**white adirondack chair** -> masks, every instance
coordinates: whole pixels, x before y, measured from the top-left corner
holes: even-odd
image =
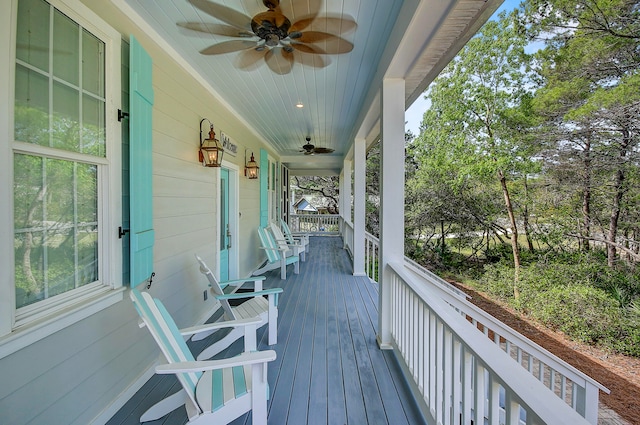
[[[309,249],[309,233],[299,232],[295,233],[291,231],[289,226],[287,222],[280,217],[280,225],[283,233],[289,244],[290,243],[296,243],[301,244],[305,246],[305,250],[308,251]]]
[[[268,344],[274,346],[277,342],[277,328],[278,310],[277,305],[278,295],[283,292],[282,288],[275,288],[263,290],[262,286],[263,276],[219,282],[204,261],[196,254],[200,271],[209,279],[209,285],[224,311],[224,319],[228,321],[243,319],[260,318],[259,328],[268,323]],[[220,352],[244,335],[243,328],[235,327],[225,336],[218,341],[206,348],[197,356],[198,360],[209,359]],[[241,292],[225,294],[223,290],[229,286],[239,286],[248,281],[254,281],[254,292]],[[192,340],[199,341],[214,332],[203,332],[192,336]],[[238,306],[232,307],[228,302],[232,299],[248,299]]]
[[[258,231],[262,246],[261,249],[264,249],[268,259],[264,265],[252,273],[255,276],[260,275],[268,271],[275,269],[280,268],[281,272],[281,279],[286,279],[286,271],[287,265],[292,264],[294,265],[294,273],[299,275],[299,256],[295,255],[286,256],[287,249],[281,249],[274,240],[270,231],[265,228],[259,227]]]
[[[153,298],[147,293],[132,289],[130,296],[142,320],[140,326],[147,327],[164,355],[167,363],[156,367],[156,374],[175,374],[182,386],[182,390],[156,405],[158,411],[163,410],[167,413],[172,411],[167,407],[182,399],[190,424],[208,424],[212,425],[227,424],[248,411],[252,411],[252,425],[267,425],[267,363],[277,358],[274,350],[255,352],[255,331],[260,319],[247,319],[242,322],[246,329],[245,342],[245,352],[238,356],[221,360],[195,361],[183,338],[186,330],[180,331],[161,302]],[[141,422],[156,419],[142,415]],[[215,323],[203,327],[222,326]],[[238,326],[237,322],[231,326]]]
[[[286,255],[298,255],[301,261],[305,262],[305,252],[306,250],[304,245],[300,243],[295,242],[293,243],[289,243],[279,226],[275,223],[271,222],[269,227],[272,235],[275,241],[281,250],[287,248]]]

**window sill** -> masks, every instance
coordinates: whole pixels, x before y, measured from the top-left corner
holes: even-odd
[[[0,359],[1,359],[50,335],[82,320],[123,300],[126,288],[122,287],[117,289],[106,288],[84,302],[75,305],[37,321],[17,328],[9,334],[4,336],[0,337]]]

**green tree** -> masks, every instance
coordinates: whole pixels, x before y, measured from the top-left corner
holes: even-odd
[[[637,169],[637,155],[640,102],[640,52],[637,47],[640,39],[640,15],[637,1],[621,0],[529,0],[526,6],[527,13],[523,17],[534,37],[546,37],[547,47],[541,56],[541,74],[545,82],[536,99],[537,110],[546,115],[550,135],[554,138],[555,146],[551,152],[557,161],[557,153],[574,151],[581,159],[582,217],[582,228],[578,236],[586,242],[582,245],[587,248],[589,239],[606,243],[609,266],[613,267],[619,250],[632,254],[619,240],[620,229],[626,227],[621,221],[628,213],[632,177]],[[594,193],[609,198],[605,205],[609,216],[594,216],[592,207]],[[572,166],[570,153],[559,165],[556,161],[554,166]],[[593,222],[600,224],[602,236],[592,233]]]
[[[431,102],[431,108],[424,114],[421,133],[416,143],[420,145],[418,154],[421,167],[436,169],[443,173],[451,175],[451,185],[456,190],[475,184],[491,185],[498,183],[511,232],[510,236],[514,265],[514,296],[518,296],[518,275],[521,261],[518,240],[518,226],[510,188],[511,182],[535,171],[535,163],[530,159],[533,153],[526,129],[532,126],[531,103],[533,82],[528,76],[528,55],[524,52],[527,41],[525,34],[517,24],[514,14],[508,15],[502,13],[497,21],[488,21],[476,36],[468,43],[429,88],[426,96]]]

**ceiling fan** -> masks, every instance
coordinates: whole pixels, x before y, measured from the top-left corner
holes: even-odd
[[[310,137],[306,137],[306,144],[302,146],[302,149],[298,152],[302,152],[306,155],[321,154],[326,154],[334,152],[334,149],[323,147],[317,147],[310,143]]]
[[[236,66],[241,69],[252,69],[262,57],[272,71],[280,75],[289,74],[295,61],[317,68],[326,67],[329,63],[328,59],[318,55],[349,53],[354,47],[352,43],[337,35],[313,29],[320,28],[339,34],[343,34],[356,28],[356,22],[351,19],[324,16],[318,16],[322,0],[303,1],[304,8],[310,5],[311,13],[292,23],[283,13],[280,7],[280,0],[261,0],[268,10],[251,17],[226,6],[221,5],[208,0],[187,0],[197,8],[226,24],[219,24],[196,22],[177,23],[178,26],[194,31],[239,38],[214,44],[200,51],[204,55],[215,55],[241,51]],[[294,3],[291,7],[293,12]]]

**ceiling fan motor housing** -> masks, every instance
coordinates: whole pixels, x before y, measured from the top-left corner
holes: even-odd
[[[291,26],[290,20],[282,14],[273,10],[269,10],[258,14],[253,17],[251,23],[252,30],[259,38],[266,40],[266,44],[270,46],[276,46],[279,42],[279,41],[288,37],[288,32]]]

